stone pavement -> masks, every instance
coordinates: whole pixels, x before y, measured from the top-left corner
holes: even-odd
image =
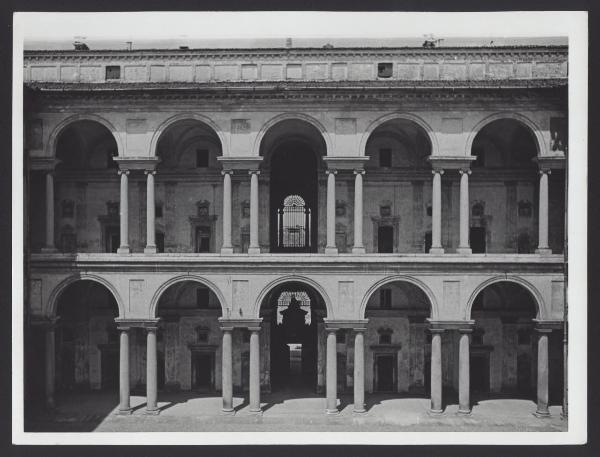
[[[159,395],[160,416],[144,415],[145,398],[141,396],[131,396],[132,416],[115,415],[119,401],[114,394],[100,393],[73,394],[69,397],[57,398],[58,409],[52,414],[40,412],[25,423],[25,431],[48,432],[73,432],[204,431],[208,432],[231,431],[372,431],[561,431],[567,431],[567,422],[560,417],[560,406],[550,406],[551,417],[542,419],[534,417],[535,405],[534,401],[518,399],[492,399],[476,402],[470,416],[457,415],[458,405],[449,403],[440,417],[428,414],[429,398],[399,398],[387,395],[367,395],[367,412],[360,415],[352,414],[352,396],[340,396],[339,404],[340,414],[333,416],[325,416],[325,399],[313,394],[292,398],[284,393],[263,395],[263,414],[257,415],[249,412],[247,400],[238,396],[234,398],[235,415],[225,415],[220,412],[222,398],[214,396],[200,396],[195,393],[171,393]]]

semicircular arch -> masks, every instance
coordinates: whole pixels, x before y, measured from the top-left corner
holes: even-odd
[[[99,123],[109,130],[116,142],[118,155],[119,157],[123,156],[124,150],[123,143],[114,125],[104,118],[95,114],[86,113],[88,114],[76,114],[68,117],[60,122],[53,130],[46,145],[46,151],[45,149],[46,156],[56,158],[56,147],[58,139],[63,131],[72,124],[81,121],[91,121]]]
[[[117,290],[109,281],[102,277],[94,274],[80,273],[71,276],[65,279],[56,286],[51,293],[48,302],[48,306],[46,314],[49,317],[55,317],[58,303],[61,295],[70,285],[78,281],[93,281],[105,287],[113,296],[117,304],[119,316],[119,318],[124,318],[124,305],[121,297]]]
[[[261,305],[268,293],[278,286],[287,283],[293,282],[305,284],[313,288],[322,298],[324,300],[328,318],[333,318],[333,308],[331,300],[323,287],[315,281],[307,277],[295,275],[288,275],[290,276],[285,276],[272,281],[262,289],[254,305],[253,314],[252,314],[254,318],[260,318],[260,313]]]
[[[499,112],[486,117],[478,122],[473,128],[469,134],[467,139],[465,155],[469,156],[471,154],[473,143],[476,137],[482,129],[493,122],[498,120],[511,119],[519,123],[529,130],[534,137],[538,156],[543,156],[547,155],[545,144],[540,128],[529,118],[519,113],[511,112]]]
[[[280,114],[270,119],[263,124],[255,140],[253,147],[253,156],[257,157],[261,157],[260,150],[263,139],[270,129],[281,122],[288,120],[296,120],[303,121],[310,124],[318,130],[322,137],[326,147],[325,155],[331,154],[333,149],[332,145],[332,141],[330,136],[323,124],[316,119],[303,113],[297,113],[286,113]]]
[[[195,120],[209,127],[217,136],[221,144],[221,153],[224,157],[228,155],[228,145],[226,136],[218,125],[211,119],[203,115],[195,113],[181,113],[170,117],[163,121],[155,131],[151,140],[149,153],[151,157],[157,157],[156,151],[159,140],[164,132],[171,126],[179,121],[190,120]]]
[[[373,132],[380,126],[389,121],[395,120],[397,119],[410,121],[416,124],[423,129],[429,139],[431,146],[431,155],[438,155],[439,147],[438,140],[433,129],[431,127],[425,120],[413,114],[398,112],[394,112],[382,116],[372,122],[366,129],[361,138],[359,149],[360,156],[365,156],[367,143]]]
[[[438,305],[435,296],[430,288],[423,282],[413,277],[401,275],[396,275],[384,278],[378,281],[367,290],[359,309],[359,319],[364,319],[368,302],[372,295],[381,287],[394,282],[404,282],[409,283],[419,288],[425,295],[429,301],[430,309],[430,319],[436,319],[438,315]]]
[[[187,274],[185,275],[180,275],[172,278],[160,285],[153,295],[150,303],[149,314],[149,318],[152,319],[156,318],[156,313],[159,301],[165,291],[170,287],[175,284],[188,281],[195,282],[205,286],[212,292],[214,293],[218,300],[221,307],[222,316],[226,316],[226,305],[227,303],[223,294],[219,288],[212,282],[200,276]]]
[[[542,296],[535,286],[520,277],[502,275],[504,276],[498,276],[488,279],[477,286],[469,298],[465,312],[465,319],[467,320],[471,319],[472,308],[476,298],[484,289],[493,284],[504,282],[508,282],[517,284],[525,288],[530,293],[536,308],[536,319],[544,319],[546,315],[544,303]]]

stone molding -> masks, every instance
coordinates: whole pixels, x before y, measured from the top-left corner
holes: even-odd
[[[263,160],[263,157],[245,156],[247,157],[236,156],[238,157],[230,156],[220,156],[216,159],[222,164],[223,170],[227,171],[242,170],[248,170],[253,171],[258,170],[260,165]]]
[[[141,170],[150,172],[155,171],[156,167],[160,161],[160,158],[156,157],[114,157],[113,160],[118,163],[120,170]]]
[[[217,318],[222,328],[228,329],[231,328],[244,328],[253,329],[260,328],[261,324],[263,320],[262,318],[254,319],[249,318],[247,319],[240,319],[222,318]]]
[[[325,324],[325,329],[333,331],[341,329],[355,329],[359,331],[365,330],[368,323],[368,319],[352,320],[329,319],[325,318],[323,320]]]
[[[475,324],[474,320],[457,321],[441,320],[433,320],[429,318],[425,320],[429,323],[430,330],[438,330],[442,331],[445,330],[460,330],[458,331],[467,330],[471,330]]]
[[[371,159],[367,156],[324,156],[323,159],[326,163],[329,170],[364,170],[364,163]]]
[[[118,328],[123,329],[136,327],[143,328],[156,329],[161,318],[147,319],[136,319],[118,318],[114,319],[117,324]]]

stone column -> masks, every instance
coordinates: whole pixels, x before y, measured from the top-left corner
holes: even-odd
[[[260,326],[257,327],[249,327],[250,335],[250,345],[249,390],[249,411],[253,413],[261,413],[260,394],[260,349],[259,338]]]
[[[119,327],[118,329],[120,333],[120,356],[119,360],[120,364],[119,381],[120,402],[117,414],[124,415],[131,414],[130,397],[130,380],[129,357],[129,327]]]
[[[429,252],[436,255],[445,253],[441,243],[441,217],[442,213],[441,204],[441,177],[444,171],[440,169],[432,170],[433,175],[432,194],[432,245]]]
[[[353,413],[365,413],[364,396],[364,333],[367,328],[355,328],[354,361],[354,406]]]
[[[552,254],[551,250],[548,245],[548,176],[552,171],[548,169],[540,169],[539,198],[539,221],[538,248],[536,249],[536,253],[541,254]]]
[[[336,255],[338,252],[335,241],[335,175],[337,174],[337,170],[327,170],[326,172],[328,177],[327,182],[327,239],[325,251],[326,254]]]
[[[119,170],[120,180],[120,246],[117,252],[121,254],[128,254],[130,251],[128,240],[128,180],[129,170]]]
[[[157,405],[157,327],[147,327],[147,349],[146,366],[147,370],[146,377],[146,385],[147,397],[146,414],[150,414],[155,415],[159,413]]]
[[[339,412],[337,408],[337,350],[336,333],[337,329],[333,328],[326,328],[327,336],[326,370],[326,414],[338,414]]]
[[[233,402],[233,391],[232,368],[232,335],[233,327],[222,327],[223,334],[222,347],[222,399],[223,405],[221,410],[225,413],[234,413]]]
[[[45,327],[45,356],[46,360],[45,369],[45,387],[46,405],[49,409],[53,409],[55,406],[55,332],[55,325],[53,321]]]
[[[248,250],[248,254],[255,255],[260,253],[259,238],[259,184],[258,177],[260,173],[258,170],[251,170],[249,173],[251,177],[250,196],[250,244]]]
[[[548,405],[548,339],[551,329],[543,329],[539,328],[535,330],[538,332],[537,363],[537,409],[535,413],[536,417],[546,417],[550,416]]]
[[[364,170],[354,170],[355,178],[355,188],[354,211],[354,245],[352,251],[353,254],[365,254],[365,249],[363,243],[363,180]]]
[[[234,172],[230,170],[224,170],[222,174],[224,178],[223,185],[223,242],[221,250],[221,254],[233,254],[232,239],[232,230],[231,226],[232,208],[231,176]]]
[[[157,252],[155,241],[155,177],[156,171],[145,171],[147,178],[147,199],[146,204],[147,208],[146,212],[147,216],[146,226],[147,230],[147,244],[144,250],[145,253],[151,254]]]
[[[469,328],[459,329],[460,334],[459,347],[459,407],[458,414],[470,414],[471,410],[470,405],[470,335],[473,330]]]
[[[46,239],[45,246],[42,250],[42,252],[56,252],[57,250],[55,246],[55,236],[54,232],[55,228],[54,189],[54,178],[53,171],[46,172]]]
[[[459,172],[461,176],[460,181],[460,214],[459,212],[460,219],[459,226],[460,224],[459,233],[459,245],[457,249],[457,253],[462,254],[471,254],[472,252],[469,241],[469,231],[470,227],[469,212],[469,175],[471,174],[471,170],[467,169],[461,169]]]
[[[442,329],[430,329],[432,334],[431,351],[431,379],[430,383],[431,397],[431,404],[430,413],[435,414],[439,414],[443,413],[442,402],[442,344],[441,337],[444,330]]]

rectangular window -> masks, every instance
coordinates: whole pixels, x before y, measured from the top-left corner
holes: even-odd
[[[242,251],[243,253],[247,253],[249,248],[250,240],[250,236],[249,232],[242,232],[241,235],[241,243]]]
[[[197,227],[196,232],[196,237],[195,252],[198,253],[210,252],[210,229],[207,227]]]
[[[393,64],[390,62],[387,62],[383,63],[379,63],[378,66],[378,77],[383,78],[388,78],[392,77],[393,73]]]
[[[470,227],[470,245],[473,253],[486,253],[486,233],[484,227]]]
[[[76,235],[73,233],[63,233],[61,236],[61,251],[68,253],[73,253],[77,251]]]
[[[157,232],[155,236],[156,240],[156,248],[158,253],[164,253],[164,246],[165,238],[164,233],[158,232]]]
[[[160,204],[156,204],[155,207],[155,217],[158,218],[162,218],[163,216],[163,206]]]
[[[106,66],[106,80],[115,80],[120,79],[120,70],[121,70],[120,66]]]
[[[110,253],[116,253],[120,245],[120,235],[118,226],[112,226],[105,229],[105,252]]]
[[[204,149],[197,149],[196,152],[196,167],[199,168],[206,168],[208,167],[209,157],[208,150]]]
[[[384,148],[379,150],[379,166],[382,167],[390,168],[392,166],[391,159],[391,149],[387,148]]]
[[[391,308],[392,298],[392,290],[390,289],[381,289],[380,292],[380,308],[385,309],[389,309]]]
[[[432,233],[430,232],[426,232],[425,235],[425,253],[429,253],[429,251],[432,245]]]
[[[197,307],[200,308],[208,308],[209,306],[209,289],[205,288],[198,288],[197,290],[196,288]]]
[[[394,230],[393,226],[379,226],[378,229],[378,253],[393,253],[393,240]]]

